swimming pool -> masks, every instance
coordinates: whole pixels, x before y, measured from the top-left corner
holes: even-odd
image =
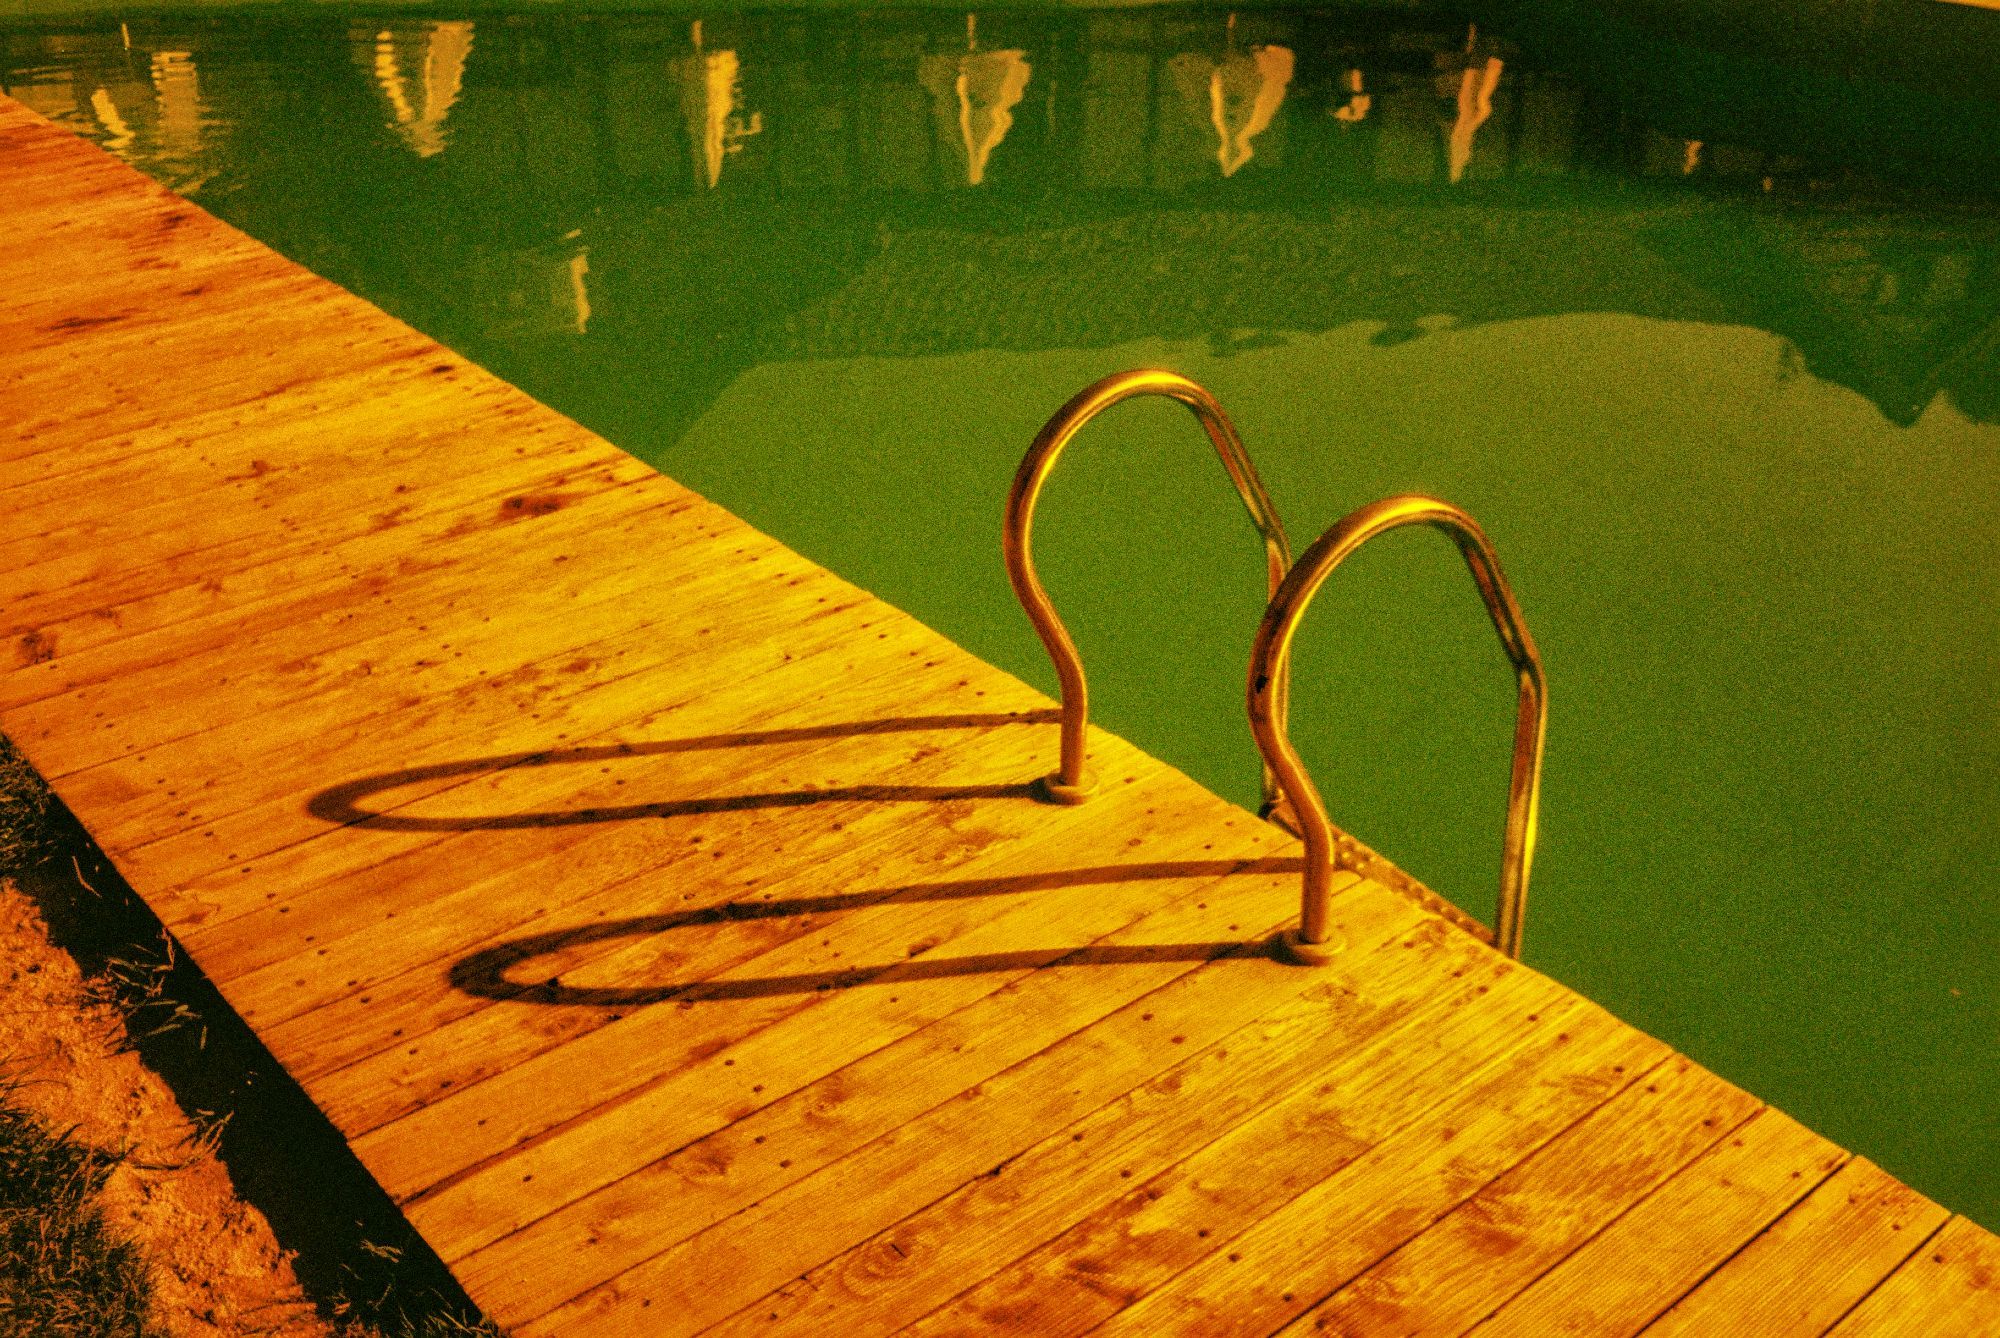
[[[41,18],[5,29],[4,87],[268,242],[430,332],[999,665],[1053,686],[998,564],[999,509],[1020,451],[1056,404],[1108,370],[1160,363],[1208,384],[1236,418],[1297,543],[1373,496],[1419,488],[1467,505],[1496,540],[1548,662],[1553,709],[1528,959],[1958,1210],[2000,1227],[2000,717],[2000,553],[2000,212],[1975,165],[2000,159],[1976,101],[1934,137],[1857,142],[1798,98],[1893,109],[1907,85],[1792,66],[1773,92],[1724,83],[1724,64],[1631,64],[1632,45],[1546,44],[1530,15],[1499,31],[1457,9],[1409,4],[1329,10],[916,10],[676,14],[288,9]],[[1041,568],[1091,667],[1097,718],[1233,798],[1252,800],[1257,772],[1242,711],[1242,667],[1261,602],[1261,554],[1203,439],[1172,405],[1132,404],[1099,421],[1064,461],[1039,513]],[[1405,534],[1362,553],[1322,594],[1301,638],[1293,732],[1338,821],[1477,914],[1491,912],[1513,698],[1492,634],[1448,545]]]

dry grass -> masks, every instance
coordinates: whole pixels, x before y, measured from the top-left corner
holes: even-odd
[[[58,1338],[151,1338],[161,1332],[151,1320],[151,1289],[142,1257],[132,1242],[120,1238],[108,1225],[98,1200],[118,1163],[118,1157],[77,1141],[69,1131],[58,1132],[14,1103],[13,1084],[0,1086],[0,1331]]]
[[[0,870],[23,870],[39,866],[55,856],[53,828],[49,820],[51,795],[37,774],[4,737],[0,735]]]

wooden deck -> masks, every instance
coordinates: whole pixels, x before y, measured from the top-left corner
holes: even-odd
[[[1296,912],[1294,844],[1109,735],[1093,743],[1107,793],[1075,809],[1036,804],[1025,785],[1050,766],[1056,739],[1047,700],[388,317],[291,264],[13,104],[0,101],[0,515],[0,723],[490,1313],[522,1335],[993,1333],[1967,1334],[2000,1332],[2000,1243],[1573,994],[1373,883],[1352,882],[1336,900],[1348,951],[1324,969],[1279,965],[1256,946]]]

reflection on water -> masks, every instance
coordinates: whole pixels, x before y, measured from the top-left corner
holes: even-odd
[[[391,124],[419,157],[431,157],[445,151],[444,120],[459,96],[474,26],[470,21],[398,24],[381,29],[374,38],[371,69],[392,113]]]
[[[133,132],[123,119],[106,89],[99,88],[92,92],[90,106],[104,132],[103,146],[112,152],[122,155],[132,145],[134,138]]]
[[[1462,181],[1472,160],[1474,137],[1492,115],[1494,94],[1505,65],[1499,57],[1489,55],[1480,63],[1473,59],[1478,47],[1476,29],[1468,38],[1466,53],[1468,58],[1459,78],[1456,94],[1457,113],[1448,136],[1448,171],[1450,182]]]
[[[546,394],[575,367],[516,340],[557,332],[645,340],[658,360],[694,325],[711,338],[683,345],[698,364],[600,412],[644,419],[663,445],[737,368],[771,355],[1078,343],[1380,320],[1399,331],[1440,310],[1469,322],[1598,309],[1763,325],[1796,342],[1809,370],[1867,393],[1895,421],[1908,423],[1940,392],[1980,419],[1993,417],[1994,261],[1983,230],[1889,209],[1848,163],[1648,125],[1582,78],[1542,66],[1477,25],[1447,16],[1140,12],[954,17],[930,14],[800,18],[274,21],[144,26],[134,47],[122,25],[13,35],[7,84],[15,96],[225,212],[242,211],[328,273],[460,341]],[[1098,290],[1111,237],[1145,219],[1147,259],[1112,285],[1118,298],[1068,315],[1060,334],[975,302],[933,307],[930,279],[913,275],[885,318],[832,295],[873,281],[900,245],[940,246],[937,192],[972,186],[982,198],[939,273],[974,262],[998,234],[1072,218],[1078,230],[1045,237],[1039,260]],[[1224,211],[1232,220],[1228,265],[1243,281],[1187,303],[1188,282],[1223,261],[1190,209]],[[1557,274],[1538,260],[1571,248],[1579,229],[1599,240],[1584,264]],[[391,145],[442,170],[411,172],[386,151]],[[589,232],[590,259],[568,239]]]
[[[203,150],[202,138],[203,114],[198,75],[190,52],[184,51],[157,51],[152,56],[150,73],[157,100],[158,114],[155,136],[155,152],[169,163],[188,163],[200,158]]]
[[[587,333],[591,312],[591,306],[586,280],[589,270],[587,245],[580,245],[570,257],[568,263],[570,286],[570,309],[573,314],[575,332],[580,335]],[[565,236],[565,241],[574,241],[582,236],[582,229],[576,229]]]
[[[978,51],[976,16],[967,15],[967,52],[961,56],[927,55],[918,61],[918,80],[934,96],[943,138],[949,142],[955,134],[963,152],[966,183],[975,186],[983,184],[991,155],[1013,125],[1013,109],[1021,102],[1033,71],[1023,50]]]
[[[1218,60],[1185,51],[1166,62],[1175,82],[1190,108],[1198,115],[1205,113],[1218,138],[1216,156],[1223,178],[1234,176],[1253,156],[1253,140],[1269,127],[1283,102],[1295,68],[1294,51],[1282,45],[1259,45],[1246,52],[1233,50]],[[1226,22],[1233,47],[1235,15]]]
[[[2000,1226],[1991,1144],[2000,1134],[2000,729],[1991,689],[2000,676],[2000,96],[1948,63],[1913,82],[1910,51],[1993,68],[2000,15],[1880,0],[1867,32],[1906,15],[1907,47],[1864,57],[1846,28],[1768,69],[1664,39],[1601,61],[1453,9],[926,13],[306,17],[79,22],[0,33],[0,81],[17,97],[489,366],[1017,674],[1046,673],[994,556],[998,504],[1022,446],[1052,406],[1106,370],[1158,360],[1212,384],[1237,418],[1296,537],[1372,495],[1421,487],[1468,504],[1500,543],[1549,662],[1555,700],[1531,959],[1957,1206]],[[1237,798],[1255,792],[1239,673],[1262,579],[1207,458],[1140,405],[1100,423],[1053,490],[1041,558],[1091,661],[1103,721]],[[1453,570],[1383,548],[1328,589],[1306,634],[1294,728],[1341,821],[1477,912],[1493,880],[1511,698],[1493,689],[1490,633]],[[1933,9],[1987,24],[1924,48]]]
[[[1363,72],[1359,69],[1349,69],[1343,76],[1342,83],[1347,96],[1332,108],[1332,113],[1337,119],[1350,124],[1364,119],[1372,105],[1373,98],[1365,90]]]
[[[741,151],[747,138],[762,133],[762,112],[741,113],[740,59],[735,49],[705,50],[702,25],[698,19],[691,27],[693,54],[673,62],[682,91],[682,103],[691,141],[696,145],[702,180],[710,190],[718,186],[726,157]]]

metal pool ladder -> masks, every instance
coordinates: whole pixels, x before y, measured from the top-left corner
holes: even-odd
[[[1253,735],[1269,770],[1275,772],[1306,848],[1300,925],[1279,940],[1284,955],[1305,963],[1326,962],[1339,948],[1329,921],[1335,839],[1325,805],[1289,740],[1281,691],[1275,678],[1288,663],[1291,642],[1305,610],[1332,570],[1373,537],[1404,526],[1422,523],[1445,531],[1458,545],[1516,673],[1518,700],[1508,807],[1493,943],[1510,958],[1520,958],[1531,862],[1537,833],[1539,784],[1546,720],[1546,688],[1539,656],[1489,539],[1469,514],[1448,502],[1418,494],[1390,497],[1359,508],[1331,527],[1303,553],[1269,603],[1251,646],[1246,702]]]
[[[1251,649],[1247,697],[1251,729],[1263,761],[1261,814],[1298,834],[1306,845],[1300,924],[1279,939],[1280,953],[1302,963],[1325,963],[1340,949],[1329,919],[1337,841],[1324,802],[1288,739],[1289,652],[1299,621],[1320,587],[1336,567],[1372,537],[1407,525],[1424,524],[1444,530],[1458,544],[1517,676],[1518,705],[1494,944],[1513,959],[1521,956],[1529,876],[1537,830],[1539,785],[1546,719],[1546,688],[1539,656],[1490,542],[1470,515],[1450,503],[1421,495],[1396,496],[1361,507],[1331,527],[1293,564],[1281,522],[1230,420],[1210,393],[1185,377],[1161,370],[1135,369],[1101,379],[1072,398],[1049,420],[1030,446],[1017,472],[1007,503],[1002,549],[1011,585],[1052,660],[1061,689],[1061,750],[1058,770],[1036,782],[1043,798],[1072,805],[1087,800],[1095,786],[1086,768],[1088,694],[1080,656],[1038,578],[1032,558],[1032,522],[1040,492],[1063,450],[1087,422],[1117,403],[1140,396],[1162,395],[1188,406],[1206,430],[1264,543],[1270,597]],[[1450,917],[1484,938],[1485,928],[1461,912]]]
[[[1034,439],[1020,465],[1007,500],[1003,536],[1003,554],[1010,583],[1048,653],[1058,677],[1061,703],[1061,745],[1058,771],[1036,782],[1042,796],[1058,803],[1083,803],[1096,784],[1086,769],[1088,691],[1080,656],[1038,577],[1032,557],[1032,525],[1041,490],[1071,439],[1098,414],[1123,401],[1144,396],[1163,396],[1188,406],[1206,431],[1261,538],[1267,567],[1268,593],[1274,596],[1291,565],[1290,546],[1279,519],[1234,426],[1210,392],[1187,378],[1163,370],[1135,369],[1110,375],[1084,389],[1059,409]],[[1287,669],[1281,658],[1272,671],[1274,708],[1280,721],[1286,719]],[[1264,770],[1261,816],[1269,817],[1282,796],[1268,763]]]

